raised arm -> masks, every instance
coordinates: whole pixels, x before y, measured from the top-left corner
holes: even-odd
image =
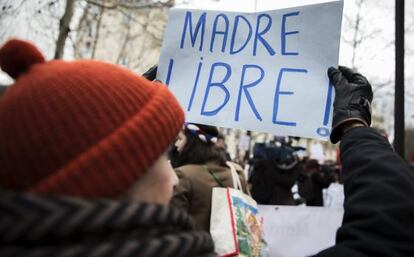
[[[387,140],[373,129],[368,127],[371,119],[370,104],[372,97],[371,87],[365,77],[347,68],[340,67],[339,69],[329,69],[329,76],[337,92],[335,102],[340,109],[334,110],[334,120],[333,125],[335,134],[330,136],[332,141],[341,140],[341,159],[343,166],[345,199],[343,224],[337,231],[336,245],[321,252],[317,256],[414,256],[414,170],[394,152]]]

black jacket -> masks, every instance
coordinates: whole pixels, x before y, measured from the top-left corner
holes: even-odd
[[[323,190],[324,188],[328,188],[330,184],[330,181],[328,177],[324,175],[321,171],[319,171],[312,174],[311,173],[311,178],[313,186],[312,188],[313,190],[313,197],[311,200],[307,200],[306,203],[307,206],[324,206],[323,194]]]
[[[354,128],[344,135],[340,147],[343,166],[345,199],[343,225],[337,230],[336,245],[321,252],[316,256],[342,256],[347,257],[372,256],[403,257],[414,256],[414,170],[394,152],[388,142],[372,128]]]
[[[293,186],[299,175],[299,165],[297,165],[291,169],[287,170],[279,169],[272,160],[259,160],[254,163],[253,170],[250,180],[252,186],[251,191],[252,197],[256,200],[258,204],[267,205],[295,205],[295,203],[291,189]]]

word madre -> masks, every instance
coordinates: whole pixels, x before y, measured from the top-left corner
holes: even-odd
[[[222,52],[226,52],[232,55],[245,51],[249,51],[251,55],[256,56],[259,47],[263,47],[270,56],[274,56],[276,53],[275,48],[265,37],[268,32],[272,29],[273,21],[271,16],[265,13],[260,14],[254,19],[255,25],[243,15],[235,15],[231,23],[229,18],[226,14],[220,13],[213,16],[216,16],[210,20],[213,21],[211,33],[209,36],[209,42],[205,42],[206,27],[207,13],[203,12],[198,18],[197,22],[194,22],[192,11],[187,11],[185,17],[183,29],[181,35],[180,48],[183,49],[187,43],[194,47],[198,41],[198,47],[199,51],[203,50],[205,44],[209,44],[209,51],[212,52],[217,48]],[[300,33],[296,30],[290,31],[287,27],[287,21],[289,17],[299,16],[300,12],[297,11],[288,13],[282,15],[280,33],[280,55],[298,55],[298,52],[291,52],[287,50],[287,37]],[[230,24],[234,24],[231,29]]]

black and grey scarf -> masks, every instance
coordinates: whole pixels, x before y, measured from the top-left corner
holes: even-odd
[[[214,245],[208,233],[193,230],[193,225],[188,215],[179,210],[164,206],[144,203],[103,200],[91,200],[63,197],[43,197],[6,191],[1,191],[0,196],[0,256],[91,256],[148,257],[152,256],[160,257],[201,256],[206,257],[214,256]]]

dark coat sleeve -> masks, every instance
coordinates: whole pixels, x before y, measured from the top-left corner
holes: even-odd
[[[340,146],[344,177],[344,188],[345,196],[343,225],[337,230],[336,245],[321,252],[316,256],[414,256],[414,170],[394,152],[386,140],[374,130],[370,128],[354,128],[344,135]]]

